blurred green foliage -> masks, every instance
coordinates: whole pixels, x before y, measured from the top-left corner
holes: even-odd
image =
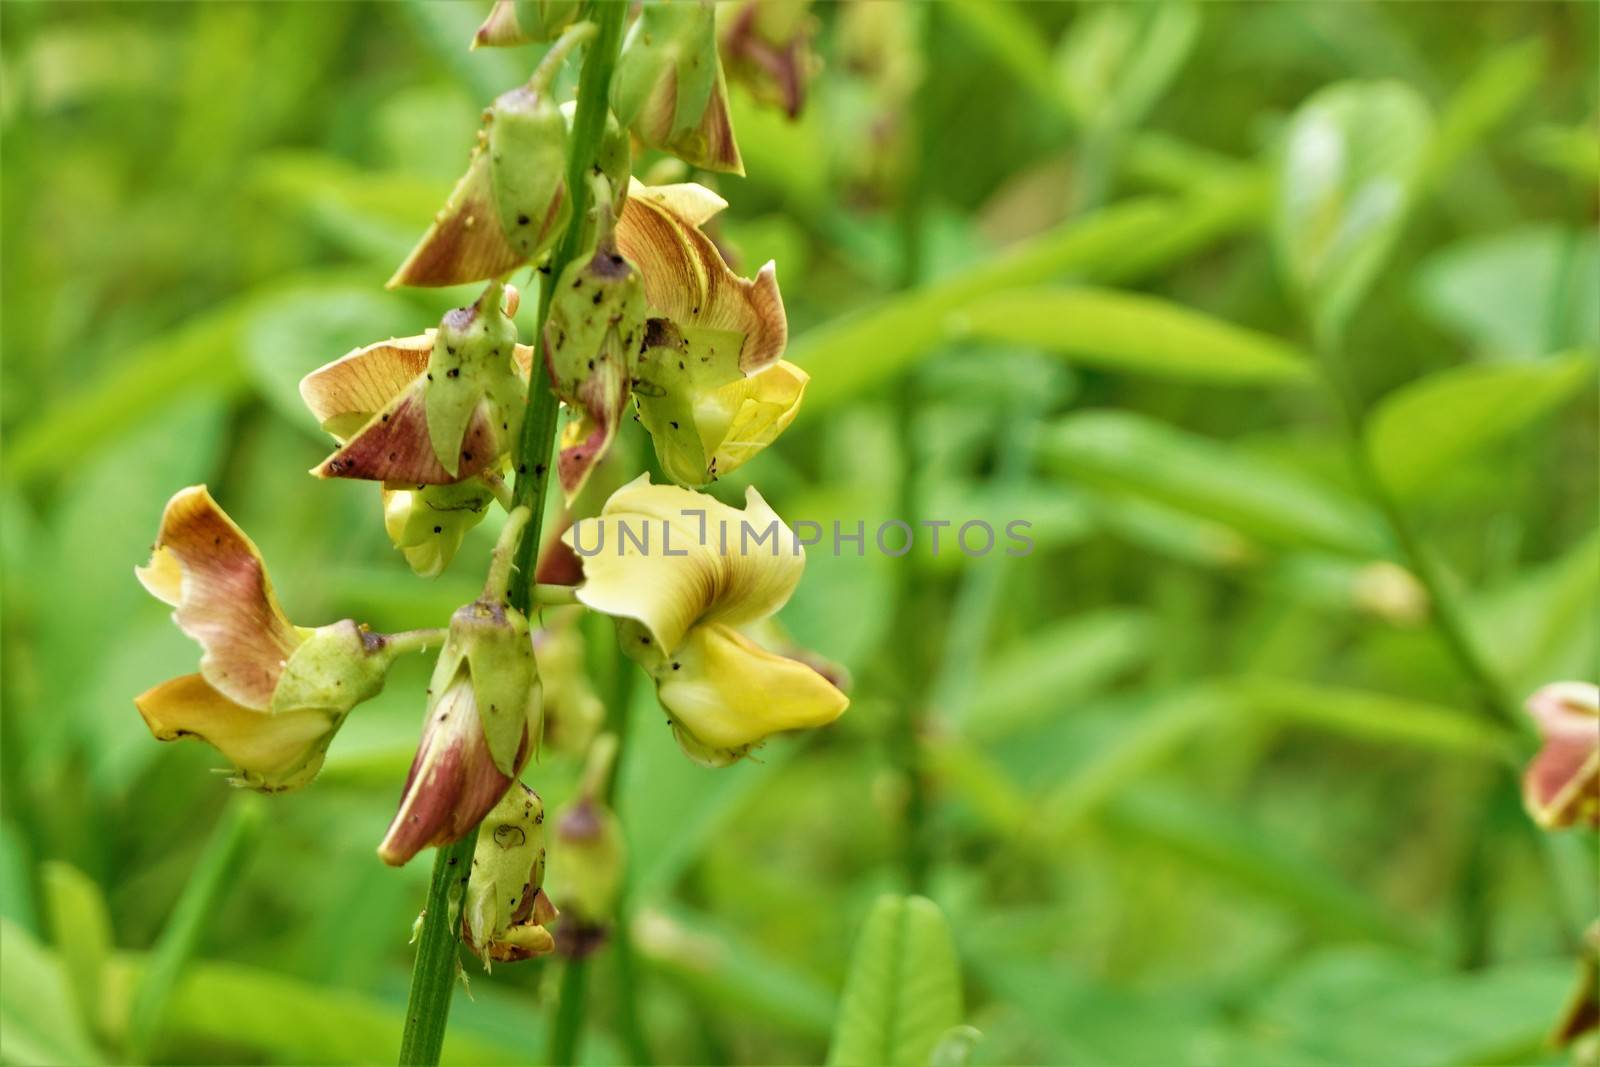
[[[807,407],[782,442],[718,491],[754,481],[789,520],[1031,520],[1037,549],[1029,558],[814,553],[784,625],[854,674],[853,708],[836,727],[718,772],[682,760],[643,686],[621,782],[645,1034],[660,1062],[818,1062],[827,1052],[857,933],[915,961],[942,948],[900,942],[920,902],[872,903],[896,887],[905,796],[894,741],[907,700],[922,708],[931,896],[948,920],[963,983],[916,1008],[981,1030],[976,1063],[1431,1064],[1555,1060],[1541,1044],[1569,987],[1574,932],[1597,911],[1594,836],[1532,833],[1511,784],[1528,739],[1483,712],[1350,465],[1344,432],[1311,355],[1332,320],[1353,392],[1372,411],[1362,448],[1445,568],[1492,670],[1516,700],[1543,681],[1597,676],[1600,539],[1595,535],[1600,248],[1597,237],[1596,6],[1584,3],[1088,5],[951,1],[934,6],[819,4],[821,72],[799,123],[733,94],[748,179],[715,179],[732,206],[717,236],[746,267],[777,258],[797,360],[814,376]],[[396,1053],[425,864],[389,871],[373,855],[415,744],[426,664],[408,663],[344,728],[317,783],[241,816],[204,747],[153,743],[129,697],[192,663],[194,649],[132,579],[171,491],[204,480],[258,542],[294,618],[356,617],[388,630],[436,624],[477,587],[494,530],[480,527],[444,578],[417,582],[385,540],[373,488],[306,477],[328,445],[294,392],[299,376],[361,342],[420,330],[465,295],[380,288],[460,171],[480,106],[531,68],[530,52],[465,51],[478,4],[0,4],[3,268],[3,818],[0,822],[0,1059],[17,1063],[117,1061],[130,1046],[171,1062],[381,1062]],[[1372,250],[1334,230],[1287,149],[1317,92],[1404,188]],[[444,1054],[454,1063],[528,1062],[542,1049],[556,967],[538,960],[478,976],[456,1005]],[[594,1063],[626,1058],[602,953],[583,1048]],[[577,769],[549,755],[526,775],[553,808],[570,793]],[[845,1020],[904,995],[857,974]],[[176,904],[199,871],[219,881],[209,916]]]

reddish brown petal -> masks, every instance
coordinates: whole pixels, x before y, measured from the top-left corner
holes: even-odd
[[[461,179],[423,237],[386,286],[439,287],[484,280],[505,275],[525,261],[506,239],[493,193],[488,155],[481,147],[474,151],[468,171]]]
[[[347,478],[407,484],[452,484],[482,472],[500,460],[495,429],[482,404],[476,409],[462,440],[458,473],[452,476],[438,460],[428,430],[424,398],[425,378],[419,378],[385,410],[376,416],[311,473],[322,478]]]
[[[430,330],[423,335],[377,342],[355,350],[307,375],[300,383],[301,397],[322,426],[348,419],[358,419],[357,428],[373,415],[383,410],[413,381],[426,370],[435,332]],[[329,431],[341,436],[336,426]]]
[[[248,708],[265,709],[270,705],[283,665],[302,639],[278,605],[257,548],[215,502],[203,485],[180,490],[167,504],[150,564],[135,571],[149,592],[177,608],[172,615],[178,626],[204,648],[200,669],[206,680],[227,698]]]

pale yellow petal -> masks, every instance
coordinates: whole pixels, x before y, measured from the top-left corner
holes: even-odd
[[[718,194],[702,185],[690,182],[648,186],[631,177],[629,183],[629,198],[642,198],[662,207],[679,217],[689,226],[698,227],[726,208],[729,203]]]
[[[273,714],[241,706],[216,690],[199,674],[190,674],[163,683],[134,698],[137,707],[154,737],[165,742],[193,736],[213,746],[236,766],[241,783],[271,792],[295,788],[308,782],[319,770],[335,722],[324,712],[307,710]]]
[[[848,707],[848,698],[812,668],[796,660],[767,651],[726,625],[708,624],[695,627],[658,674],[658,695],[690,753],[705,762],[729,762],[774,733],[826,725],[836,719]]]
[[[582,559],[585,581],[576,595],[594,611],[643,623],[665,654],[678,647],[687,629],[704,619],[739,625],[772,615],[789,599],[804,569],[804,553],[796,537],[753,488],[748,489],[745,510],[734,509],[706,495],[673,486],[655,486],[644,475],[611,495],[600,516],[576,523],[562,538]]]
[[[695,420],[706,455],[711,457],[712,469],[720,476],[735,470],[768,446],[791,424],[799,410],[809,375],[796,365],[780,359],[762,371],[730,383],[700,399],[695,408]]]
[[[204,486],[193,486],[176,493],[166,507],[150,564],[135,571],[152,594],[175,606],[174,621],[204,648],[200,669],[208,682],[230,699],[251,708],[268,708],[284,664],[302,639],[278,605],[257,548],[219,507]]]
[[[739,366],[747,375],[771,363],[781,355],[787,340],[786,316],[776,280],[775,265],[768,262],[753,280],[739,278],[727,265],[713,242],[692,221],[704,214],[703,198],[682,191],[656,198],[647,192],[629,197],[615,232],[620,251],[640,269],[647,301],[657,314],[670,320],[683,330],[726,330],[740,335]]]
[[[422,335],[378,342],[359,348],[305,376],[299,385],[301,397],[318,422],[336,436],[346,437],[375,414],[382,411],[413,381],[426,370],[435,332],[431,329]]]

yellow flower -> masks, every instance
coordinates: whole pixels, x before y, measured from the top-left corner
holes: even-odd
[[[621,253],[638,266],[652,315],[634,373],[633,388],[641,420],[652,436],[664,473],[680,484],[698,487],[740,466],[778,436],[795,417],[809,377],[799,367],[779,359],[788,339],[786,317],[772,262],[764,265],[753,280],[742,279],[727,266],[716,246],[698,227],[727,205],[719,196],[694,183],[649,188],[634,182],[615,235]]]
[[[279,607],[257,548],[217,505],[203,485],[180,490],[167,504],[150,562],[135,573],[147,590],[176,609],[172,615],[178,626],[204,648],[199,672],[159,684],[134,700],[152,734],[162,741],[194,736],[211,744],[235,764],[234,783],[265,791],[283,791],[307,784],[321,767],[326,747],[352,707],[379,692],[394,652],[385,638],[347,620],[314,630],[293,626]]]
[[[1525,708],[1537,724],[1544,745],[1528,766],[1524,778],[1524,802],[1529,813],[1542,828],[1557,829],[1581,824],[1600,828],[1600,687],[1584,682],[1563,682],[1546,685],[1529,697]]]
[[[742,512],[704,495],[669,486],[654,486],[643,476],[613,494],[598,517],[578,522],[563,537],[582,559],[585,578],[576,595],[584,605],[617,619],[623,649],[651,673],[680,745],[691,758],[711,767],[732,763],[773,733],[824,725],[836,719],[849,704],[844,694],[808,664],[762,648],[739,630],[772,616],[788,601],[804,569],[804,553],[798,540],[752,487]]]

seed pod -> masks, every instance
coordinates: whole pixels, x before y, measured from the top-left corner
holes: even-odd
[[[462,915],[463,941],[483,960],[486,972],[493,962],[510,962],[548,953],[554,949],[554,940],[546,928],[559,914],[542,890],[546,863],[543,803],[537,792],[515,780],[486,818],[478,836]]]
[[[692,165],[743,175],[743,169],[727,108],[724,78],[716,47],[714,10],[710,0],[678,0],[678,2],[646,4],[623,44],[612,86],[612,106],[619,120],[648,145],[670,152]]]

